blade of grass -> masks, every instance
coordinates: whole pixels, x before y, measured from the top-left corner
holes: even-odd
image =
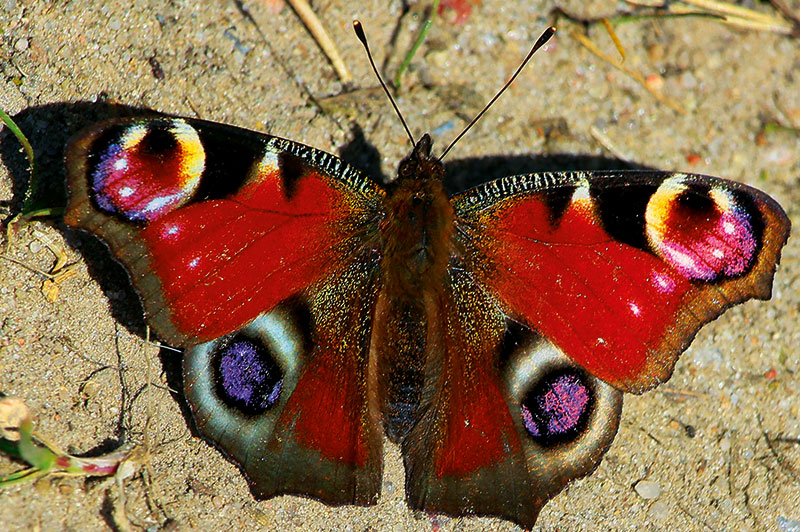
[[[24,214],[31,211],[33,195],[38,186],[37,179],[37,175],[35,169],[35,162],[34,153],[29,141],[10,116],[0,108],[0,118],[11,131],[22,145],[24,149],[29,162],[30,174],[29,184],[24,196],[22,212]]]
[[[626,53],[624,48],[611,23],[608,18],[602,18],[601,21],[614,44],[621,58],[621,62],[624,63],[626,58]]]
[[[424,41],[433,23],[433,21],[438,11],[440,0],[434,0],[434,2],[429,15],[422,27],[413,46],[406,55],[397,72],[393,80],[394,88],[400,88],[402,77],[419,48]]]
[[[728,15],[744,19],[759,21],[765,24],[770,24],[779,20],[776,17],[747,8],[716,0],[680,0],[684,3],[724,15]]]
[[[694,7],[704,9],[711,13],[723,16],[726,24],[737,27],[777,33],[787,35],[792,33],[795,29],[794,25],[782,17],[760,12],[755,10],[716,0],[682,0],[683,3]],[[677,5],[670,5],[670,11],[679,13],[688,8]]]
[[[617,25],[634,22],[657,19],[701,18],[708,18],[717,19],[724,22],[726,18],[722,15],[697,11],[687,11],[685,12],[659,12],[638,14],[624,15],[613,17],[608,19],[612,24]]]
[[[98,457],[83,458],[71,455],[64,451],[41,435],[34,433],[31,419],[26,407],[18,398],[1,398],[3,409],[2,425],[3,431],[0,440],[0,452],[14,458],[27,462],[32,467],[4,476],[0,478],[0,488],[25,481],[31,481],[48,475],[93,476],[105,476],[114,474],[121,463],[132,454],[131,445],[123,445],[112,452]]]
[[[718,0],[681,0],[683,4],[667,2],[644,2],[633,0],[625,0],[638,8],[644,6],[660,10],[655,12],[639,14],[625,15],[610,18],[611,23],[618,24],[644,19],[690,17],[707,17],[716,18],[726,24],[741,28],[772,32],[785,35],[794,34],[800,24],[789,10],[784,10],[785,6],[778,0],[771,1],[791,22],[782,17],[746,8]],[[666,8],[668,13],[661,11]],[[706,11],[696,11],[701,9]]]
[[[46,476],[49,472],[40,470],[36,468],[29,468],[4,476],[0,476],[0,489],[16,484],[33,481]]]

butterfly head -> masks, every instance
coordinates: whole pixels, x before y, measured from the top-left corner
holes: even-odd
[[[400,162],[396,183],[415,180],[436,180],[441,181],[444,174],[444,167],[440,159],[431,155],[432,145],[432,140],[429,134],[426,133],[417,141],[411,153]]]

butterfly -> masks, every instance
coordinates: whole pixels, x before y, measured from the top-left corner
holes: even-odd
[[[64,221],[99,237],[128,272],[153,330],[168,344],[184,349],[184,391],[199,430],[241,467],[258,499],[295,493],[333,504],[375,504],[381,488],[383,435],[400,445],[405,461],[407,501],[412,508],[455,515],[495,515],[531,528],[542,506],[572,479],[591,473],[617,433],[624,392],[641,393],[668,379],[678,358],[701,327],[733,305],[751,298],[766,299],[791,224],[781,207],[766,194],[748,186],[708,176],[655,171],[542,173],[507,177],[449,196],[443,187],[444,168],[426,134],[400,164],[396,179],[385,186],[333,155],[290,140],[198,119],[153,117],[103,122],[81,133],[67,147],[69,199]]]

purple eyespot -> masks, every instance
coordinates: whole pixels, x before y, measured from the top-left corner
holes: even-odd
[[[213,357],[217,392],[223,401],[247,414],[258,414],[272,407],[279,399],[283,382],[283,373],[268,349],[256,340],[239,334],[220,349]]]
[[[553,444],[571,440],[578,436],[586,425],[593,400],[593,393],[583,373],[576,370],[567,368],[551,372],[542,379],[526,395],[520,406],[525,428],[533,438],[543,444]]]

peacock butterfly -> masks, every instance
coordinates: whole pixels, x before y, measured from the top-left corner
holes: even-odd
[[[761,191],[719,178],[670,172],[575,172],[520,175],[495,180],[449,198],[443,186],[444,168],[427,134],[417,141],[392,182],[383,186],[333,155],[290,140],[196,119],[161,117],[110,121],[89,128],[71,142],[66,155],[69,195],[65,223],[98,235],[129,273],[152,328],[165,342],[184,349],[184,389],[199,431],[241,466],[257,498],[296,493],[332,504],[374,504],[380,492],[383,433],[401,446],[405,462],[407,502],[414,508],[457,515],[493,515],[531,528],[542,506],[573,479],[592,472],[617,433],[624,392],[641,393],[668,379],[678,358],[700,328],[731,306],[752,298],[769,299],[773,275],[791,226],[781,206]]]

